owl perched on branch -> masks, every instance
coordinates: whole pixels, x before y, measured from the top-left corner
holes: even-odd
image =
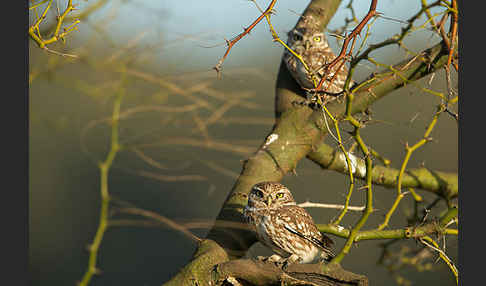
[[[287,45],[297,54],[301,56],[307,67],[294,55],[286,48],[284,52],[283,59],[291,75],[303,89],[315,89],[314,81],[316,86],[324,75],[326,66],[337,57],[330,48],[326,37],[324,33],[317,29],[303,26],[295,28],[288,33]],[[325,93],[337,95],[342,93],[344,85],[348,72],[347,68],[344,63],[331,83],[331,79],[338,69],[342,62],[337,63],[339,64],[333,66],[329,72],[321,88]],[[329,100],[336,96],[327,96],[326,99]]]
[[[253,186],[248,198],[248,203],[244,210],[243,214],[249,224],[253,226],[260,242],[271,249],[275,254],[268,258],[270,261],[286,263],[307,263],[325,260],[330,261],[334,255],[331,250],[332,240],[318,231],[311,216],[302,208],[297,206],[289,189],[277,182],[262,182]]]

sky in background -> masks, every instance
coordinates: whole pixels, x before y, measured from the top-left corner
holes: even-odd
[[[108,25],[104,26],[110,32],[110,37],[119,43],[128,42],[144,31],[146,36],[141,42],[153,43],[158,42],[160,46],[159,54],[162,59],[166,54],[170,54],[172,59],[179,63],[170,69],[173,72],[187,71],[187,69],[210,69],[225,52],[225,39],[230,39],[238,34],[258,17],[259,12],[254,3],[247,0],[218,0],[206,1],[196,0],[180,1],[132,0],[130,1],[111,1],[103,8],[93,15],[91,19],[99,19],[106,18],[111,14],[116,16]],[[263,20],[249,35],[241,40],[233,49],[229,58],[225,63],[226,66],[252,64],[256,61],[260,61],[271,53],[281,54],[282,48],[279,44],[272,42],[270,32],[267,24]],[[309,1],[279,0],[275,7],[276,15],[272,16],[272,24],[282,38],[286,39],[286,34],[295,24],[299,16],[307,5]],[[377,11],[387,17],[403,21],[420,8],[420,1],[398,0],[378,1]],[[381,18],[376,21],[373,32],[368,39],[369,43],[376,42],[399,32],[404,23]],[[344,18],[352,16],[349,9],[343,9],[350,1],[343,1],[340,8],[329,25],[327,29],[336,29],[344,24]],[[353,5],[357,18],[361,19],[369,9],[369,1],[353,1]],[[87,25],[80,24],[79,33],[84,36],[91,35],[91,28]],[[263,9],[268,5],[269,1],[258,0],[257,4]],[[89,5],[91,2],[79,1],[80,9]],[[257,53],[250,48],[262,47],[261,52]],[[100,36],[98,45],[103,45],[104,38]],[[74,39],[72,43],[74,47],[81,44]],[[332,47],[337,48],[336,41],[330,41]],[[249,56],[246,51],[254,51]]]

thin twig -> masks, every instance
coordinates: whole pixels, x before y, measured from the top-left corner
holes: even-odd
[[[116,210],[117,212],[131,214],[138,215],[150,218],[170,227],[171,228],[180,232],[192,240],[198,242],[202,240],[195,235],[186,228],[166,217],[151,211],[141,209],[139,208],[131,207],[129,208],[120,208]]]
[[[68,1],[66,9],[61,14],[56,17],[57,23],[53,35],[48,39],[43,39],[40,33],[40,24],[43,22],[47,15],[47,12],[50,10],[53,0],[49,0],[49,1],[41,16],[37,18],[34,24],[29,27],[28,33],[31,39],[35,41],[41,49],[44,49],[55,54],[59,54],[65,56],[74,56],[55,52],[46,48],[46,45],[62,40],[64,41],[66,36],[73,31],[77,29],[77,25],[81,22],[77,19],[72,23],[68,26],[63,28],[63,32],[60,33],[62,25],[67,15],[75,9],[72,3],[72,0]],[[35,11],[39,4],[43,4],[47,1],[43,1],[29,8]]]
[[[382,230],[387,226],[392,215],[396,209],[399,203],[404,196],[401,189],[402,185],[403,177],[409,160],[413,152],[424,145],[431,140],[430,134],[434,128],[436,123],[437,123],[438,117],[442,111],[440,106],[438,112],[435,113],[433,118],[431,122],[428,126],[424,135],[422,139],[412,146],[408,146],[406,143],[406,154],[402,163],[399,174],[397,178],[397,196],[392,206],[385,216],[385,219],[382,224],[379,225],[378,230]]]
[[[110,196],[108,190],[108,177],[109,171],[117,154],[120,149],[118,129],[121,102],[124,92],[123,86],[121,86],[114,103],[112,117],[111,132],[111,144],[109,152],[106,157],[105,161],[99,163],[100,175],[101,208],[98,228],[92,243],[89,247],[89,257],[88,268],[78,286],[87,286],[89,283],[93,275],[99,272],[96,267],[99,248],[105,232],[108,226],[108,221]],[[125,77],[123,75],[121,82],[123,85]]]
[[[329,82],[327,86],[331,86],[333,81],[343,66],[347,56],[351,55],[353,50],[356,38],[361,32],[363,28],[367,23],[370,19],[377,15],[376,8],[377,4],[377,0],[372,0],[370,7],[368,12],[362,20],[353,30],[350,34],[345,37],[341,50],[338,56],[325,67],[324,74],[316,87],[313,91],[320,91],[325,80],[327,80],[327,76],[334,66],[341,62],[337,70]],[[348,46],[351,39],[352,41],[351,49],[347,53]],[[322,90],[326,92],[326,89]]]
[[[298,206],[305,208],[311,208],[311,207],[315,208],[319,208],[338,209],[344,209],[345,207],[345,205],[333,204],[317,203],[307,202],[309,201],[303,203],[299,203]],[[363,211],[365,208],[365,206],[347,206],[347,209],[351,211]]]
[[[251,31],[267,14],[271,13],[277,1],[278,0],[272,0],[265,11],[255,20],[254,21],[249,27],[244,29],[244,31],[235,37],[231,40],[226,40],[227,46],[227,48],[222,58],[218,61],[217,65],[213,67],[217,72],[219,76],[222,68],[222,65],[224,61],[228,55],[233,46],[242,38],[251,32]]]
[[[419,239],[419,241],[431,249],[439,253],[439,257],[448,265],[452,272],[455,278],[456,282],[457,285],[458,283],[458,271],[456,267],[452,262],[450,258],[446,255],[444,251],[443,251],[438,247],[437,243],[428,236],[424,236]]]

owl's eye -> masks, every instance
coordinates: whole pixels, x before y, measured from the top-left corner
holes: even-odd
[[[313,40],[316,42],[320,42],[321,40],[321,36],[316,36],[312,38],[314,39]]]
[[[280,199],[278,198],[283,198],[284,197],[284,193],[278,193],[276,194],[276,198]]]
[[[263,192],[258,189],[254,189],[254,193],[257,197],[262,198],[263,198]]]
[[[295,41],[303,39],[302,38],[302,36],[297,34],[293,34],[293,38]]]

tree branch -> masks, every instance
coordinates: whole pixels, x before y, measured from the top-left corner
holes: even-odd
[[[451,199],[458,196],[458,178],[456,173],[450,173],[431,170],[424,168],[413,168],[405,171],[402,181],[402,187],[407,188],[419,188],[436,194],[447,199]],[[336,171],[344,174],[348,174],[348,169],[345,157],[342,152],[326,144],[322,143],[316,150],[309,153],[307,158],[318,164],[321,168]],[[399,170],[394,168],[374,164],[372,174],[373,184],[380,185],[389,188],[396,188]],[[363,159],[355,157],[353,164],[355,169],[354,175],[357,178],[365,180],[365,163]]]
[[[213,270],[213,274],[217,282],[222,282],[231,277],[235,278],[239,281],[243,281],[252,285],[324,285],[328,286],[333,285],[357,285],[364,286],[369,284],[366,276],[358,275],[343,269],[337,264],[331,266],[324,272],[321,263],[313,264],[291,264],[283,270],[274,263],[250,259],[236,259],[219,265]]]
[[[433,234],[450,234],[457,235],[454,229],[448,229],[447,226],[450,221],[457,217],[458,211],[457,207],[451,207],[438,221],[434,221],[420,226],[412,227],[412,226],[401,229],[389,230],[380,230],[376,229],[361,231],[359,231],[355,238],[354,243],[362,240],[391,239],[418,238]],[[350,230],[338,225],[332,225],[318,224],[317,226],[320,231],[335,235],[341,237],[346,238],[350,235]]]

